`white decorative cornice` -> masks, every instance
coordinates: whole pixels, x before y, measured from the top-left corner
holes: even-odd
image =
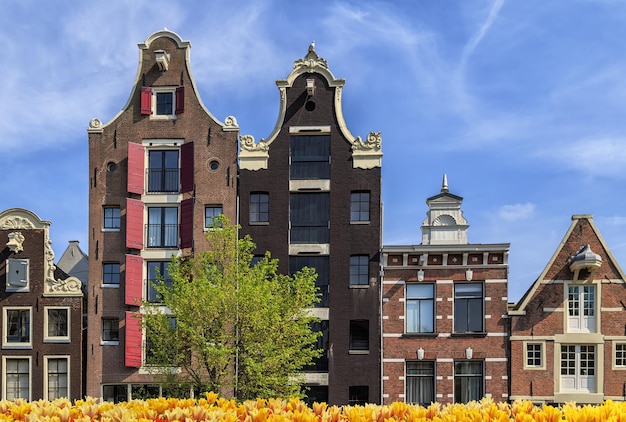
[[[20,232],[13,232],[8,234],[8,241],[6,245],[13,253],[18,253],[23,251],[23,243],[25,239],[24,235]]]
[[[309,47],[306,56],[302,59],[297,59],[294,63],[293,67],[294,71],[301,70],[301,71],[310,73],[315,71],[314,68],[321,68],[328,69],[328,65],[326,60],[318,56],[314,49],[315,43],[313,42]]]
[[[224,125],[224,131],[238,131],[239,127],[236,118],[233,116],[228,116],[225,118]]]
[[[102,133],[103,131],[103,126],[101,120],[97,118],[92,118],[89,123],[88,130],[87,128],[88,133]]]
[[[382,166],[382,149],[381,151],[382,136],[380,132],[370,132],[367,137],[365,142],[362,141],[360,136],[352,141],[352,145],[353,167],[356,168],[369,169]]]
[[[257,171],[255,170],[267,169],[269,154],[269,146],[262,137],[259,142],[255,143],[254,137],[251,135],[242,135],[240,138],[240,152],[239,156],[240,166],[241,169]]]
[[[70,277],[64,280],[45,279],[45,285],[44,296],[82,296],[81,282],[78,278],[74,277]]]

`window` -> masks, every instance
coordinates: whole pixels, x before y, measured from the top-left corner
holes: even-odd
[[[179,192],[179,150],[149,150],[148,171],[148,193],[175,193]]]
[[[315,284],[321,295],[320,302],[315,305],[317,307],[329,307],[329,256],[310,256],[303,255],[299,256],[289,256],[289,273],[291,276],[305,267],[314,268],[318,274]]]
[[[614,365],[615,367],[626,368],[626,343],[616,343],[614,344],[615,356]]]
[[[161,279],[166,286],[170,287],[172,285],[172,281],[169,275],[168,268],[170,261],[149,261],[147,264],[148,281],[147,286],[147,300],[150,302],[161,302],[162,298],[155,289],[155,287]]]
[[[102,390],[102,394],[103,400],[116,403],[122,402],[128,400],[128,389],[127,385],[123,384],[119,384],[117,385],[103,385]]]
[[[67,342],[70,340],[69,326],[70,308],[65,307],[61,308],[53,307],[46,307],[44,316],[45,320],[44,323],[46,328],[44,340],[50,342],[58,341]]]
[[[218,217],[223,214],[222,205],[212,205],[210,206],[205,206],[205,228],[217,228],[221,227],[221,223]]]
[[[4,307],[4,346],[23,347],[27,347],[31,346],[31,339],[30,334],[32,330],[31,323],[31,308],[8,308]]]
[[[352,192],[351,195],[350,221],[355,222],[364,222],[369,221],[370,217],[370,192]]]
[[[103,285],[114,285],[119,286],[120,282],[120,263],[103,263]]]
[[[435,373],[434,362],[430,361],[417,361],[415,362],[406,362],[406,387],[405,402],[412,404],[417,404],[426,406],[435,401]]]
[[[29,292],[29,259],[20,259],[10,258],[7,260],[6,291],[9,292]]]
[[[54,400],[58,398],[69,398],[69,357],[48,357],[45,359],[46,365],[46,371],[47,395],[45,398],[48,400]]]
[[[176,248],[178,244],[178,207],[148,207],[148,248]]]
[[[570,285],[568,288],[568,330],[574,332],[596,332],[595,313],[595,286],[591,285]]]
[[[595,392],[596,388],[595,363],[595,346],[591,345],[561,345],[561,391],[572,391]]]
[[[434,333],[434,284],[406,284],[406,316],[406,333]]]
[[[269,222],[269,193],[250,193],[250,213],[249,217],[250,223],[262,223]]]
[[[156,100],[156,115],[170,115],[174,114],[173,112],[174,98],[174,92],[155,92]]]
[[[330,135],[313,135],[311,136],[303,135],[291,136],[290,141],[290,180],[330,179]]]
[[[349,347],[350,351],[365,351],[369,350],[369,320],[350,320]]]
[[[323,334],[317,338],[317,342],[312,346],[316,349],[319,349],[323,351],[321,356],[313,359],[313,362],[303,368],[303,372],[328,372],[329,366],[329,355],[330,351],[329,344],[329,320],[323,320],[311,324],[311,332],[320,332]]]
[[[119,341],[119,318],[102,318],[102,342],[113,342],[117,344]]]
[[[177,366],[178,352],[180,351],[172,347],[168,348],[161,347],[161,348],[154,349],[155,341],[153,338],[153,331],[146,329],[144,363],[145,365],[168,366]],[[174,330],[176,329],[176,317],[169,317],[169,329]],[[161,337],[157,337],[157,340],[161,341]],[[184,346],[181,346],[181,351],[182,349]],[[160,328],[164,328],[161,325]]]
[[[369,390],[368,386],[349,386],[349,399],[348,404],[352,406],[363,405],[367,404],[369,400]]]
[[[354,255],[350,257],[350,286],[362,285],[366,285],[365,286],[369,284],[369,255]]]
[[[177,87],[142,87],[141,92],[141,106],[140,110],[142,115],[152,115],[151,118],[156,119],[173,119],[176,115],[184,112],[184,86]]]
[[[525,369],[544,369],[543,348],[543,343],[525,343],[525,351],[526,353],[524,365]]]
[[[454,399],[455,403],[464,403],[481,400],[483,397],[484,382],[483,377],[483,361],[454,361]]]
[[[330,222],[329,214],[330,208],[330,197],[328,192],[322,193],[292,193],[290,196],[290,242],[293,244],[306,244],[329,243],[329,236],[330,232],[329,228]]]
[[[103,207],[103,228],[106,230],[115,231],[119,231],[120,227],[120,207]]]
[[[11,401],[21,398],[26,400],[30,400],[30,358],[14,358],[4,357],[4,374],[5,378],[4,383],[4,399]]]
[[[468,333],[483,332],[483,322],[484,318],[483,311],[483,287],[482,283],[458,283],[454,285],[454,329],[455,333]]]

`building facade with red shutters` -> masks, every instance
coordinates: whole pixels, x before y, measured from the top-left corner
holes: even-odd
[[[84,396],[83,385],[82,354],[83,326],[82,322],[83,304],[83,294],[80,280],[69,276],[54,265],[54,255],[49,234],[50,222],[41,219],[33,212],[18,207],[0,212],[0,312],[2,324],[2,338],[0,342],[0,362],[2,369],[0,383],[2,400],[14,400],[20,398],[30,401],[43,399],[52,400],[59,398],[78,400]]]
[[[293,273],[305,266],[315,268],[318,274],[316,283],[321,295],[321,302],[311,311],[322,320],[314,328],[322,332],[318,346],[324,354],[303,372],[309,401],[323,401],[333,404],[350,404],[375,403],[380,401],[380,300],[379,252],[381,245],[381,176],[382,155],[380,133],[371,132],[364,141],[349,132],[342,111],[342,92],[345,80],[336,78],[329,70],[327,61],[318,56],[312,44],[305,57],[297,60],[286,79],[276,81],[280,93],[279,116],[273,133],[256,143],[250,135],[241,136],[239,161],[240,167],[240,222],[243,232],[251,235],[257,246],[256,253],[261,256],[268,250],[279,262],[279,273]]]
[[[624,400],[626,393],[626,287],[624,274],[598,230],[591,215],[574,215],[570,226],[561,242],[543,271],[518,303],[510,309],[511,331],[511,399],[525,399],[540,403],[562,403],[573,401],[580,403],[599,403],[607,399]]]
[[[384,405],[397,401],[426,405],[435,402],[445,403],[478,400],[486,396],[498,401],[506,401],[508,397],[508,325],[506,317],[509,244],[470,244],[467,238],[468,224],[461,211],[462,198],[449,192],[445,174],[441,192],[427,199],[428,211],[422,226],[422,243],[414,245],[384,245],[382,251],[382,398]]]
[[[234,117],[219,121],[209,112],[201,100],[189,66],[191,44],[169,30],[153,33],[139,47],[139,66],[129,99],[123,109],[106,124],[93,118],[89,125],[89,268],[87,362],[87,395],[117,401],[137,397],[140,391],[158,394],[149,373],[145,369],[145,340],[141,327],[141,301],[158,301],[151,283],[159,273],[167,278],[167,264],[173,255],[184,256],[206,247],[205,231],[215,216],[222,214],[234,222],[236,218],[238,126]]]

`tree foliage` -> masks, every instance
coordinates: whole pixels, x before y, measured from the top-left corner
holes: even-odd
[[[192,257],[173,257],[168,270],[172,282],[168,286],[160,276],[154,287],[162,299],[160,304],[144,303],[144,325],[147,334],[146,363],[164,386],[189,384],[196,391],[216,391],[242,400],[260,397],[289,397],[302,395],[299,371],[322,353],[314,346],[319,333],[311,331],[310,325],[317,320],[308,311],[319,301],[315,285],[316,274],[313,269],[306,268],[292,276],[278,274],[278,262],[268,254],[253,264],[254,243],[248,235],[239,239],[237,227],[230,224],[223,216],[215,222],[215,227],[207,232],[208,248]]]

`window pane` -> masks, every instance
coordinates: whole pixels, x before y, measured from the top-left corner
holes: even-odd
[[[48,309],[48,328],[47,332],[48,337],[68,337],[68,309]]]
[[[350,350],[369,350],[369,321],[365,320],[351,320],[350,323],[350,339],[349,337]]]
[[[428,405],[435,401],[434,385],[434,362],[422,361],[417,362],[406,362],[406,402],[413,404]]]
[[[179,192],[179,150],[149,150],[148,171],[148,192]]]
[[[455,402],[460,403],[466,403],[473,400],[479,400],[483,398],[483,365],[481,361],[459,361],[455,363]]]
[[[173,115],[173,92],[157,92],[156,95],[156,115]]]
[[[120,284],[120,263],[103,263],[103,284]]]
[[[7,336],[6,341],[9,343],[30,343],[30,310],[21,309],[19,310],[14,310],[10,309],[6,311],[6,323],[7,325],[6,330]]]
[[[251,193],[250,198],[250,222],[269,222],[269,194],[265,193]]]
[[[351,200],[350,221],[369,221],[370,193],[368,192],[352,192],[351,195]]]
[[[455,300],[454,301],[454,329],[456,333],[477,332],[482,332],[484,319],[483,310],[483,287],[482,283],[456,283],[454,287]]]
[[[406,322],[406,333],[430,333],[434,332],[434,284],[423,284],[406,284],[406,314],[405,318]]]
[[[150,207],[148,210],[148,247],[161,248],[168,248],[177,247],[178,243],[178,207]]]
[[[348,404],[353,406],[360,405],[365,405],[369,400],[369,390],[368,386],[349,386],[349,400]]]
[[[147,279],[147,300],[150,302],[161,302],[162,298],[155,289],[155,286],[162,280],[166,286],[172,286],[172,281],[169,275],[168,269],[170,261],[149,261],[147,264],[148,281]]]
[[[106,229],[120,229],[120,207],[104,207],[104,220],[103,227]]]
[[[290,195],[290,239],[291,243],[299,244],[308,243],[329,243],[329,224],[330,198],[329,193],[294,193]]]
[[[290,177],[292,180],[313,179],[326,179],[330,178],[330,135],[318,135],[316,136],[292,136],[290,139]]]
[[[64,397],[68,398],[68,362],[66,358],[51,359],[51,358],[47,360],[48,364],[48,400],[52,400]]]
[[[30,365],[28,359],[6,359],[6,378],[5,382],[6,388],[6,400],[14,400],[20,398],[29,399],[29,370]]]
[[[107,318],[102,318],[102,341],[119,341],[119,319]]]
[[[350,257],[350,285],[368,285],[369,280],[369,256],[365,255],[355,255]]]
[[[314,306],[319,307],[329,307],[329,256],[289,256],[289,272],[291,276],[305,267],[314,268],[318,275],[315,284],[321,295],[320,302]]]
[[[222,227],[218,217],[223,214],[222,205],[213,205],[211,206],[205,206],[205,228],[216,227]]]

